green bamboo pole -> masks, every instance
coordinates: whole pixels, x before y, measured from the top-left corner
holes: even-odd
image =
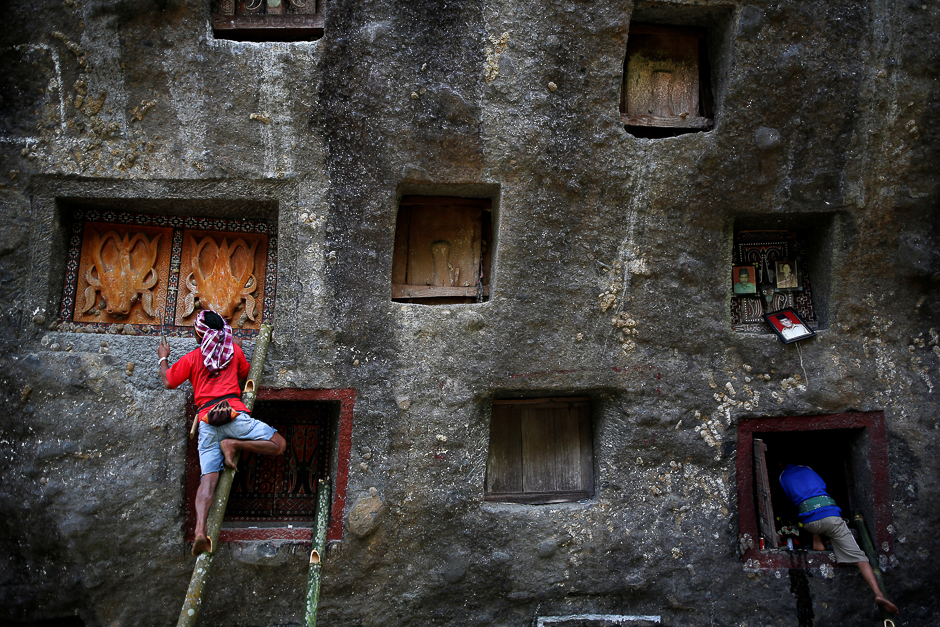
[[[853,516],[856,529],[858,531],[863,551],[866,553],[880,590],[883,597],[887,598],[886,588],[883,579],[882,573],[879,567],[874,546],[862,513],[859,511],[855,511]],[[894,624],[892,620],[893,616],[883,607],[879,605],[881,619],[886,626]]]
[[[316,528],[310,560],[306,598],[306,606],[305,623],[306,627],[315,627],[317,618],[318,603],[320,594],[321,576],[322,565],[321,561],[325,551],[325,544],[327,528],[330,493],[330,486],[328,481],[320,479],[317,492],[317,517]]]
[[[207,530],[213,552],[207,551],[198,556],[178,621],[178,627],[190,627],[195,626],[202,600],[205,585],[211,565],[214,551],[216,547],[235,472],[224,466],[213,496],[213,500],[207,519]],[[248,377],[242,397],[242,401],[250,412],[253,408],[256,398],[255,381],[260,378],[273,328],[268,324],[263,324],[258,335]],[[236,467],[240,456],[237,451],[234,460]]]

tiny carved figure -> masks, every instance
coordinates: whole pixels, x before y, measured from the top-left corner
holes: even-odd
[[[108,231],[103,237],[94,232],[91,250],[93,265],[87,268],[85,278],[88,284],[84,294],[84,306],[80,309],[82,313],[88,312],[97,305],[97,293],[104,302],[102,307],[109,315],[122,318],[129,315],[134,304],[139,301],[145,313],[151,317],[155,317],[152,288],[159,282],[159,273],[155,266],[161,234],[150,240],[142,233],[120,235],[114,231]]]
[[[255,256],[258,240],[249,245],[240,237],[230,244],[227,238],[223,238],[220,246],[212,237],[206,236],[198,243],[189,235],[189,249],[191,253],[191,272],[184,281],[188,292],[184,301],[183,317],[187,317],[195,311],[197,304],[201,308],[215,311],[238,327],[243,326],[248,320],[255,321],[255,293],[258,287],[254,274]],[[240,309],[241,314],[236,322],[234,317]]]

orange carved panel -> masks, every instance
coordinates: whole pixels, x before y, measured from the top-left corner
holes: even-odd
[[[201,308],[216,310],[237,329],[260,329],[264,290],[268,238],[266,234],[189,230],[183,232],[179,290],[177,298],[175,325],[191,326]]]
[[[172,243],[172,228],[167,228],[88,222],[85,226],[82,243],[73,320],[79,322],[159,324],[159,316],[166,299]]]

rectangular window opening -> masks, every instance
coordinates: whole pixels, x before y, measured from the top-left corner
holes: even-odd
[[[593,453],[590,402],[587,397],[498,400],[493,402],[484,499],[488,501],[536,504],[580,501],[593,497]]]

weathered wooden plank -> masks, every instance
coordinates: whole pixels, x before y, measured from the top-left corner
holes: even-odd
[[[586,492],[586,497],[593,496],[594,490],[593,431],[591,417],[591,409],[589,403],[580,403],[572,411],[577,412],[579,422],[581,483],[579,487]]]
[[[582,489],[581,472],[581,457],[579,417],[577,408],[555,408],[551,413],[554,424],[554,472],[556,479],[555,490],[572,491]]]
[[[527,407],[519,409],[522,419],[522,466],[523,490],[527,492],[544,492],[557,490],[557,486],[554,425],[552,410]]]
[[[411,206],[400,206],[396,219],[396,226],[393,255],[392,282],[393,285],[406,285],[407,275],[408,245],[408,238],[410,229],[411,215]],[[393,298],[399,297],[393,294]]]
[[[770,548],[776,547],[779,539],[774,526],[774,518],[769,478],[763,441],[755,437],[753,444],[754,481],[758,510],[759,529],[762,536],[772,543]]]
[[[647,115],[634,115],[622,114],[621,117],[623,125],[634,126],[676,128],[703,129],[707,130],[712,128],[714,119],[696,116],[676,117],[662,117]]]
[[[485,495],[484,500],[489,501],[514,503],[529,504],[545,504],[571,502],[589,499],[592,495],[586,491],[573,491],[571,492],[556,492],[534,493],[527,492],[509,493],[489,494]]]
[[[520,417],[519,412],[508,406],[495,406],[492,411],[489,454],[487,468],[486,493],[507,493],[523,491],[522,468],[522,443]]]
[[[455,297],[476,297],[476,286],[464,287],[445,287],[401,284],[392,284],[392,299],[409,298]],[[489,286],[483,286],[484,295],[489,296]]]

